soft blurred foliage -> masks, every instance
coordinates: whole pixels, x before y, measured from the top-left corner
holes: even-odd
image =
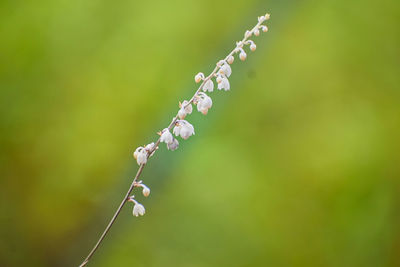
[[[163,145],[146,168],[142,178],[153,191],[147,200],[137,192],[138,198],[148,210],[144,217],[132,218],[132,205],[127,205],[89,266],[364,266],[400,266],[400,196],[400,2],[395,0],[265,1],[144,1],[44,0],[32,1],[2,0],[0,4],[0,224],[0,266],[77,266],[89,252],[124,195],[138,166],[130,155],[136,147],[155,140],[157,131],[165,127],[177,110],[177,102],[191,96],[195,89],[193,77],[199,70],[209,74],[217,61],[231,50],[246,30],[256,23],[256,16],[271,12],[270,31],[256,38],[257,50],[243,63],[238,60],[234,63],[230,92],[216,92],[212,94],[214,105],[206,117],[196,112],[188,118],[195,125],[196,135],[181,143],[179,150],[170,153]]]

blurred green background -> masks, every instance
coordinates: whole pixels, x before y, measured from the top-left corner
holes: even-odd
[[[29,1],[2,0],[0,6],[0,266],[77,266],[91,249],[124,195],[137,169],[132,153],[137,146],[156,140],[156,132],[167,125],[177,110],[177,101],[190,98],[196,88],[192,77],[198,72],[210,73],[216,62],[230,51],[246,30],[258,22],[256,17],[270,11],[269,32],[256,38],[257,49],[244,63],[236,60],[232,67],[231,92],[212,92],[214,106],[206,117],[196,111],[187,119],[195,125],[196,135],[184,141],[176,152],[167,151],[164,144],[145,168],[142,178],[153,192],[147,200],[138,193],[138,199],[148,209],[145,217],[132,217],[132,205],[127,206],[88,266],[364,266],[400,266],[400,138],[400,1],[343,1],[277,1],[135,1],[51,0]]]

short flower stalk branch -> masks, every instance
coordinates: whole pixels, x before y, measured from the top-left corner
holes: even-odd
[[[213,103],[211,97],[206,94],[214,91],[214,78],[217,85],[217,90],[230,91],[230,85],[229,78],[233,72],[230,65],[234,62],[236,53],[241,61],[246,61],[247,55],[245,49],[247,45],[251,51],[256,51],[256,45],[253,40],[248,39],[254,36],[259,36],[261,31],[268,32],[268,27],[262,24],[271,17],[267,14],[262,16],[258,17],[258,22],[252,29],[245,32],[244,37],[241,41],[236,42],[236,47],[223,59],[217,62],[216,66],[211,73],[207,76],[200,72],[194,78],[195,82],[200,84],[193,96],[189,100],[185,100],[179,103],[179,109],[176,115],[168,126],[157,133],[159,137],[156,142],[136,148],[133,155],[139,166],[139,168],[125,196],[117,210],[96,244],[89,254],[80,266],[81,267],[85,266],[93,255],[109,231],[122,209],[126,202],[133,202],[133,215],[137,217],[144,215],[146,211],[144,206],[137,201],[134,195],[130,195],[135,188],[141,188],[143,196],[148,197],[150,194],[150,188],[145,185],[139,178],[150,157],[153,156],[161,143],[165,143],[168,150],[174,151],[180,146],[177,137],[186,140],[195,134],[194,126],[189,122],[185,118],[193,112],[193,105],[197,105],[197,110],[206,116]]]

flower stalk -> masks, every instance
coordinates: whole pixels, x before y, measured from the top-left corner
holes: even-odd
[[[268,27],[262,23],[269,19],[271,15],[267,14],[258,18],[258,22],[252,29],[245,32],[244,37],[241,41],[236,42],[236,47],[223,59],[217,62],[216,66],[210,74],[206,76],[201,72],[195,75],[194,79],[196,83],[200,83],[198,88],[190,100],[185,100],[179,103],[179,110],[168,126],[158,133],[159,137],[155,143],[151,143],[137,148],[133,154],[139,166],[139,168],[126,194],[106,228],[93,248],[80,266],[81,267],[85,266],[89,261],[111,228],[126,202],[134,202],[133,215],[137,217],[145,215],[145,208],[134,197],[130,195],[135,188],[142,188],[142,193],[146,198],[150,193],[150,189],[140,181],[138,179],[147,163],[149,158],[153,156],[161,142],[166,143],[167,148],[172,151],[176,150],[179,146],[178,140],[172,135],[171,130],[176,137],[180,136],[184,140],[195,134],[193,125],[188,122],[185,117],[193,112],[192,104],[197,105],[197,110],[205,115],[212,106],[212,99],[203,92],[213,92],[214,88],[213,78],[217,84],[217,89],[226,91],[230,90],[230,84],[228,79],[233,71],[230,66],[234,61],[234,55],[238,54],[239,59],[243,61],[248,57],[244,49],[247,44],[251,52],[256,50],[256,45],[253,40],[248,39],[251,37],[260,35],[260,30],[267,33]]]

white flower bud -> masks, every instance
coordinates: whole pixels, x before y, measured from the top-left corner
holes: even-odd
[[[173,139],[173,135],[170,132],[168,128],[165,128],[162,132],[160,139],[160,142],[163,142],[167,144],[172,143],[174,138]]]
[[[266,18],[263,16],[259,17],[258,18],[258,22],[261,22],[265,21]]]
[[[133,215],[137,217],[139,216],[143,216],[145,213],[145,209],[143,205],[135,201],[135,204],[133,208]]]
[[[230,76],[232,71],[230,65],[226,63],[224,63],[221,67],[220,71],[222,71],[222,75],[223,74],[227,77],[229,77]]]
[[[210,79],[206,81],[203,87],[203,91],[205,92],[209,91],[207,92],[213,92],[214,86],[214,85],[211,79]]]
[[[246,44],[250,44],[250,49],[251,51],[255,51],[256,50],[256,46],[254,42],[252,40],[248,40],[246,43]]]
[[[147,162],[147,153],[144,149],[140,151],[137,156],[137,161],[138,165],[146,164]]]
[[[228,57],[227,61],[230,65],[231,64],[234,62],[234,58],[232,55]]]
[[[257,36],[261,35],[260,34],[260,31],[257,29],[254,30],[254,35]]]
[[[145,185],[143,184],[139,185],[143,188],[142,192],[145,197],[148,197],[150,194],[150,189]]]
[[[252,32],[251,34],[251,32],[247,30],[248,31],[246,31],[244,36],[246,37],[244,38],[248,38],[251,37]]]
[[[172,151],[176,150],[179,146],[179,144],[178,140],[174,138],[172,142],[168,144],[167,143],[167,148]]]
[[[268,31],[268,27],[264,25],[261,26],[263,32],[267,32]]]
[[[198,83],[202,80],[204,79],[204,74],[200,72],[195,76],[195,82]]]
[[[265,20],[269,20],[270,18],[270,14],[268,12],[265,16]]]
[[[239,58],[243,61],[246,59],[247,55],[243,49],[242,48],[239,56]]]

